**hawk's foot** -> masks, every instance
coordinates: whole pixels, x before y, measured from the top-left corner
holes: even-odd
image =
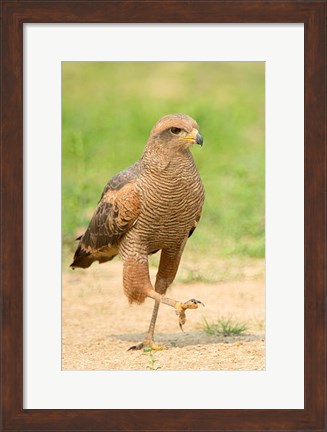
[[[146,340],[136,345],[130,347],[128,350],[139,350],[143,349],[143,351],[150,351],[152,350],[157,351],[161,350],[165,350],[168,348],[164,345],[159,345],[155,344],[153,340]]]
[[[190,300],[184,303],[182,303],[178,302],[175,307],[176,309],[176,314],[178,315],[179,319],[179,325],[181,330],[184,331],[182,326],[185,324],[186,320],[186,316],[185,311],[188,309],[197,309],[199,304],[204,305],[202,302],[196,299],[190,299]]]

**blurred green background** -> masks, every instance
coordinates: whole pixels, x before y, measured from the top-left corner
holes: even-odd
[[[196,257],[199,261],[208,257],[222,259],[249,257],[264,258],[264,179],[265,175],[264,118],[265,68],[262,62],[62,62],[62,234],[64,251],[70,258],[76,246],[75,237],[85,229],[106,183],[113,175],[135,162],[141,156],[151,128],[161,116],[171,113],[184,113],[196,118],[204,139],[204,147],[194,146],[192,152],[205,186],[206,199],[199,227],[187,244],[185,253],[187,257]]]

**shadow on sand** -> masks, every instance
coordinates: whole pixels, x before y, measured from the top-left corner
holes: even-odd
[[[186,333],[179,332],[177,333],[155,333],[155,341],[158,345],[162,344],[170,348],[180,348],[197,345],[218,344],[216,343],[227,344],[232,344],[240,341],[245,342],[260,341],[258,340],[264,341],[266,335],[262,334],[251,334],[245,333],[241,335],[226,336],[218,335],[209,335],[201,331],[194,331]],[[138,333],[132,334],[128,334],[124,334],[108,335],[107,338],[124,341],[128,341],[132,346],[145,339],[145,333]]]

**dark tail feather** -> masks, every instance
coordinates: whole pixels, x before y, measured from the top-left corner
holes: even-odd
[[[86,268],[90,267],[90,266],[95,260],[94,256],[93,256],[88,252],[84,250],[79,246],[76,251],[74,256],[74,260],[72,264],[69,266],[74,269],[75,267]]]

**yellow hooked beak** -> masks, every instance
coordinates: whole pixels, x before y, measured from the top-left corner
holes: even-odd
[[[178,139],[189,142],[193,144],[195,143],[201,145],[202,147],[203,143],[203,138],[196,128],[195,130],[195,128],[187,135]]]

